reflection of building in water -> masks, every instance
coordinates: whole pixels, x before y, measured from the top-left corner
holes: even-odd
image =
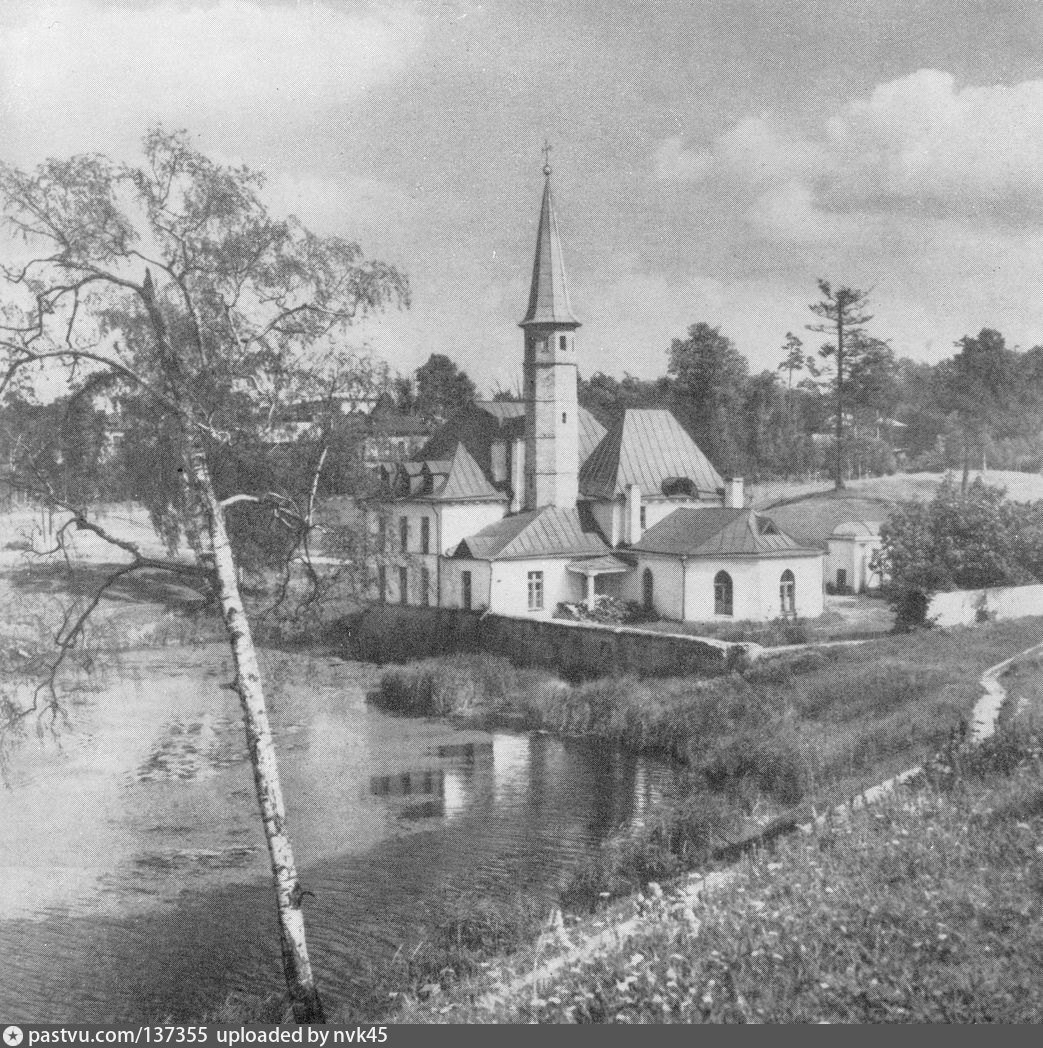
[[[497,804],[526,790],[530,772],[530,737],[526,735],[512,735],[496,734],[493,739],[494,787],[494,796]]]
[[[464,771],[460,769],[449,769],[444,774],[442,786],[443,813],[449,818],[461,815],[467,806],[468,796],[467,781],[470,776]]]
[[[387,796],[442,795],[444,772],[435,768],[426,770],[407,772],[394,775],[372,776],[370,780],[370,793],[375,796]]]

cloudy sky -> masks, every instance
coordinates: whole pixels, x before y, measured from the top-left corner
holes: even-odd
[[[577,346],[582,373],[663,374],[670,342],[698,320],[721,326],[757,369],[776,365],[787,330],[818,344],[805,329],[819,277],[871,291],[874,335],[890,339],[898,354],[933,361],[951,353],[953,340],[989,325],[1023,349],[1043,342],[1043,5],[1027,0],[791,0],[548,0],[356,2],[352,0],[4,0],[0,5],[0,156],[23,167],[53,155],[93,150],[132,160],[147,126],[187,127],[210,155],[265,170],[272,209],[296,214],[316,230],[350,235],[370,254],[400,264],[413,280],[414,307],[355,332],[400,371],[410,371],[435,351],[450,354],[486,390],[520,380],[521,334],[542,180],[540,146],[552,142],[553,182],[575,311],[584,323]]]

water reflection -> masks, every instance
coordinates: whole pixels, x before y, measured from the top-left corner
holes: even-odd
[[[279,962],[264,844],[234,695],[221,687],[229,672],[213,651],[130,656],[123,677],[76,711],[76,727],[58,747],[27,747],[15,754],[11,787],[0,804],[0,953],[12,962],[0,984],[0,1013],[15,1021],[195,1018],[233,992],[279,984]],[[612,751],[541,735],[464,732],[442,722],[389,717],[365,704],[365,671],[338,663],[322,673],[298,673],[279,693],[272,713],[292,834],[304,885],[309,890],[308,921],[314,961],[332,1000],[348,991],[355,973],[417,935],[417,920],[447,894],[478,890],[507,895],[521,889],[552,899],[571,869],[617,826],[638,820],[669,780],[668,770]]]

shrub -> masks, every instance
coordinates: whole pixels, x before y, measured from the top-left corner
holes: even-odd
[[[419,715],[440,715],[466,713],[481,705],[492,702],[503,702],[517,682],[517,672],[507,659],[497,656],[480,654],[436,658],[386,670],[381,677],[379,688],[370,694],[370,699],[383,708],[396,713]]]
[[[603,844],[598,854],[577,868],[561,890],[560,901],[563,908],[575,911],[593,912],[608,898],[633,893],[653,881],[658,882],[675,876],[708,858],[716,847],[725,840],[733,821],[721,800],[698,791],[664,804],[651,824],[632,830],[622,830]]]

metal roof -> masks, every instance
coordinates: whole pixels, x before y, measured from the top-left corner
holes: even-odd
[[[548,506],[507,517],[462,540],[453,555],[485,560],[503,560],[532,558],[544,556],[599,556],[609,553],[609,547],[597,532],[583,531],[578,510]]]
[[[661,496],[663,481],[685,477],[692,481],[700,495],[714,497],[724,481],[672,413],[662,409],[628,409],[612,427],[582,466],[579,479],[581,494],[591,498],[610,499],[623,495],[631,484],[637,484],[643,497]]]
[[[605,555],[597,557],[593,557],[571,561],[566,566],[569,571],[585,574],[620,573],[629,570],[631,566],[611,555]]]
[[[833,531],[829,538],[858,538],[869,539],[879,537],[881,524],[875,521],[847,521],[838,525]]]
[[[506,496],[497,490],[489,483],[481,469],[462,443],[458,443],[451,459],[429,460],[421,462],[402,463],[400,467],[409,478],[407,499],[429,501],[505,500]]]
[[[801,547],[788,535],[777,528],[773,521],[749,509],[705,507],[681,507],[646,531],[639,542],[631,547],[636,551],[698,557],[759,556],[788,554],[799,555],[821,555],[821,550]]]
[[[580,323],[573,314],[569,299],[560,240],[548,176],[545,181],[537,237],[528,308],[525,316],[519,325],[550,324],[557,326],[578,327]]]

